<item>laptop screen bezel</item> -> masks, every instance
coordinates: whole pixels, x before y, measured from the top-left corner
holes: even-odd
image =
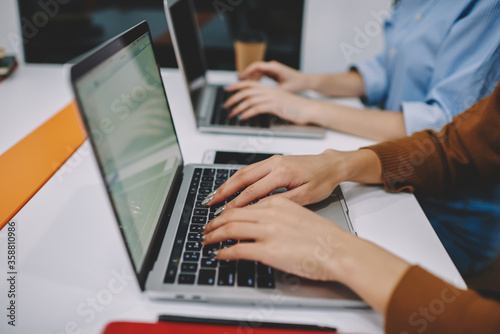
[[[176,4],[182,1],[187,1],[190,9],[190,16],[191,14],[196,24],[194,3],[190,0],[164,0],[164,5],[167,17],[167,22],[169,27],[171,39],[173,43],[174,50],[179,68],[184,78],[188,91],[190,95],[190,99],[194,112],[196,112],[198,106],[195,104],[200,101],[193,101],[193,94],[197,91],[203,90],[207,83],[207,77],[208,67],[206,58],[204,52],[200,53],[201,66],[203,70],[202,74],[196,78],[190,81],[187,75],[186,67],[188,66],[184,63],[178,41],[179,32],[176,31],[172,17],[171,7]],[[201,40],[201,33],[198,27],[196,27],[195,40],[200,50],[204,50]]]
[[[182,174],[184,163],[181,151],[180,158],[170,190],[167,196],[149,246],[146,252],[145,259],[140,269],[136,267],[123,230],[120,223],[117,209],[114,204],[111,193],[108,186],[105,187],[111,205],[131,263],[133,267],[139,283],[141,290],[145,290],[145,286],[148,274],[151,270],[158,255],[174,206],[180,187],[182,180]],[[114,55],[128,46],[142,36],[148,34],[152,47],[151,33],[148,25],[146,21],[142,22],[112,39],[100,46],[82,60],[72,66],[70,72],[72,86],[79,109],[81,117],[87,133],[90,133],[90,126],[77,90],[76,84],[78,80],[99,65]],[[87,136],[90,142],[104,183],[106,184],[104,169],[100,161],[99,154],[92,136]],[[170,116],[172,116],[170,107],[165,90],[162,76],[159,67],[157,66],[158,73]],[[173,125],[173,130],[179,144],[175,125]]]

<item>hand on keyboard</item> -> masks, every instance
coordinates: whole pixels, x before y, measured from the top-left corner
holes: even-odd
[[[229,210],[207,224],[204,231],[205,239],[202,244],[207,245],[220,242],[229,239],[253,239],[254,242],[236,244],[227,248],[218,250],[215,257],[217,261],[230,260],[238,260],[257,261],[282,271],[301,276],[309,279],[327,281],[337,281],[339,276],[336,262],[340,256],[339,246],[357,242],[356,238],[339,227],[321,216],[286,199],[280,198],[274,198],[254,205]]]
[[[272,114],[280,118],[298,125],[305,125],[309,123],[313,123],[317,119],[313,111],[318,110],[320,106],[320,102],[303,98],[275,87],[266,86],[254,81],[241,81],[227,88],[231,92],[237,92],[226,101],[224,108],[233,108],[228,118],[239,116],[241,120],[246,120],[260,114]]]
[[[328,150],[319,155],[312,156],[276,156],[261,162],[243,168],[221,185],[214,194],[208,194],[207,199],[202,203],[211,206],[223,201],[228,198],[228,202],[223,210],[238,207],[242,207],[254,201],[264,197],[275,190],[281,188],[287,188],[288,191],[272,195],[267,198],[280,197],[289,199],[301,205],[306,205],[318,202],[328,197],[337,185],[347,177],[343,161],[344,152]],[[229,197],[241,190],[241,194],[233,199]]]

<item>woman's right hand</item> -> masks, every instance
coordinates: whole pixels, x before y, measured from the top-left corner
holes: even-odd
[[[343,181],[347,172],[344,162],[344,157],[350,153],[328,150],[319,155],[303,156],[274,156],[264,161],[242,168],[217,189],[216,193],[207,198],[207,205],[213,205],[225,199],[240,190],[244,189],[239,195],[226,205],[225,209],[244,206],[267,195],[278,188],[287,188],[287,191],[272,195],[264,200],[274,197],[286,198],[301,205],[306,205],[318,202],[328,197],[339,183]]]
[[[340,278],[339,271],[339,260],[343,257],[345,245],[350,246],[355,243],[357,238],[344,230],[334,223],[319,215],[288,200],[280,198],[273,199],[243,208],[237,208],[229,210],[207,224],[204,231],[204,245],[218,243],[229,239],[240,240],[254,240],[254,242],[239,243],[230,247],[219,250],[216,259],[223,260],[242,260],[257,261],[282,271],[310,279],[324,281],[336,281]]]
[[[278,82],[281,89],[291,92],[296,93],[309,89],[309,79],[307,75],[285,65],[275,61],[271,61],[269,62],[257,62],[249,66],[240,76],[240,80],[253,80],[257,81],[266,76]]]

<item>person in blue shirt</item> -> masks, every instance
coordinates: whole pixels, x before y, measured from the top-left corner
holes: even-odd
[[[229,116],[247,119],[262,113],[270,113],[298,124],[313,124],[376,140],[388,140],[403,137],[424,129],[432,129],[438,131],[455,116],[491,92],[500,80],[500,0],[424,0],[418,1],[402,0],[397,2],[393,12],[384,24],[385,48],[379,56],[353,65],[347,73],[323,75],[302,73],[277,62],[260,62],[252,65],[239,76],[243,80],[227,88],[236,93],[226,102],[225,107],[233,108]],[[487,193],[479,192],[458,193],[448,199],[419,199],[428,217],[462,274],[471,274],[487,266],[500,252],[500,228],[497,223],[500,219],[500,191],[496,188]],[[360,97],[375,109],[356,109],[325,101],[311,100],[295,94],[307,90],[314,90],[331,97]],[[279,87],[269,87],[256,82],[264,76],[276,79]]]

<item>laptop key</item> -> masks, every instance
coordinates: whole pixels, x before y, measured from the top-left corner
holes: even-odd
[[[214,285],[215,283],[216,270],[205,269],[201,269],[199,272],[198,283],[200,285]]]
[[[192,263],[186,262],[188,263],[182,263],[181,267],[181,271],[182,273],[189,272],[196,272],[198,268],[198,264],[196,263]]]
[[[274,269],[261,263],[257,263],[257,286],[260,288],[275,288],[275,284]]]
[[[220,270],[219,271],[217,283],[220,286],[234,286],[235,282],[235,271],[233,268],[229,267],[222,267],[218,269]]]
[[[271,121],[271,117],[268,115],[261,115],[258,117],[259,127],[264,128],[270,128],[271,124],[270,119]]]
[[[201,202],[205,200],[207,196],[205,195],[201,195],[203,194],[199,195],[198,195],[196,199],[196,201],[200,201]]]
[[[201,249],[201,243],[197,242],[187,242],[186,245],[186,250],[189,251],[200,251]]]
[[[199,189],[198,192],[200,194],[202,194],[206,196],[210,193],[212,192],[212,188],[207,188],[205,189]]]
[[[237,277],[238,286],[245,287],[254,287],[255,285],[255,262],[249,261],[244,261],[242,260],[238,262],[238,266]]]
[[[223,180],[227,180],[228,174],[226,173],[227,174],[218,173],[216,176],[216,181]]]
[[[200,266],[203,268],[216,268],[219,261],[211,258],[202,258]]]
[[[257,263],[257,276],[260,277],[274,277],[274,269],[261,263]]]
[[[230,246],[234,245],[238,243],[238,241],[233,239],[228,240],[224,241],[222,243],[222,248],[226,248]]]
[[[196,216],[207,216],[208,212],[208,209],[195,209],[193,215]]]
[[[204,216],[193,216],[192,220],[190,221],[194,224],[206,224],[207,220],[206,214],[202,215]],[[197,209],[195,209],[195,212],[200,211]],[[207,209],[201,209],[204,210],[203,212],[207,211]]]
[[[197,186],[199,183],[201,176],[202,170],[200,169],[195,169],[194,173],[193,174],[192,183],[191,181],[191,186]]]
[[[197,185],[192,185],[189,190],[189,194],[192,195],[196,195],[197,193],[198,188]]]
[[[231,270],[235,271],[236,267],[236,262],[238,261],[228,260],[220,260],[219,263],[219,268],[223,268],[221,267],[227,268],[231,268]]]
[[[215,213],[218,209],[224,205],[222,202],[222,204],[220,203],[217,204],[210,207],[210,213]]]
[[[203,257],[211,257],[214,251],[219,249],[220,248],[220,244],[218,243],[216,244],[205,245],[203,248]]]
[[[182,275],[179,275],[178,282],[180,284],[187,284],[191,285],[194,284],[195,280],[195,275],[184,274],[180,274]]]
[[[202,237],[201,233],[189,233],[188,236],[188,241],[193,242],[199,242],[201,241],[201,237]]]
[[[183,261],[193,262],[197,262],[198,261],[200,257],[200,253],[192,252],[186,252],[183,257]]]
[[[251,127],[258,127],[260,126],[259,122],[260,123],[258,119],[256,118],[258,117],[254,117],[248,120],[248,124],[247,125]]]
[[[203,172],[203,176],[212,176],[214,175],[216,170],[213,168],[209,169],[204,169]]]
[[[275,288],[275,282],[274,277],[258,277],[257,280],[257,287],[260,288],[272,289]]]
[[[197,232],[201,232],[202,230],[203,225],[197,224],[194,224],[190,225],[190,232],[194,232],[193,233]]]
[[[201,182],[200,187],[201,188],[211,188],[212,186],[212,182]]]

